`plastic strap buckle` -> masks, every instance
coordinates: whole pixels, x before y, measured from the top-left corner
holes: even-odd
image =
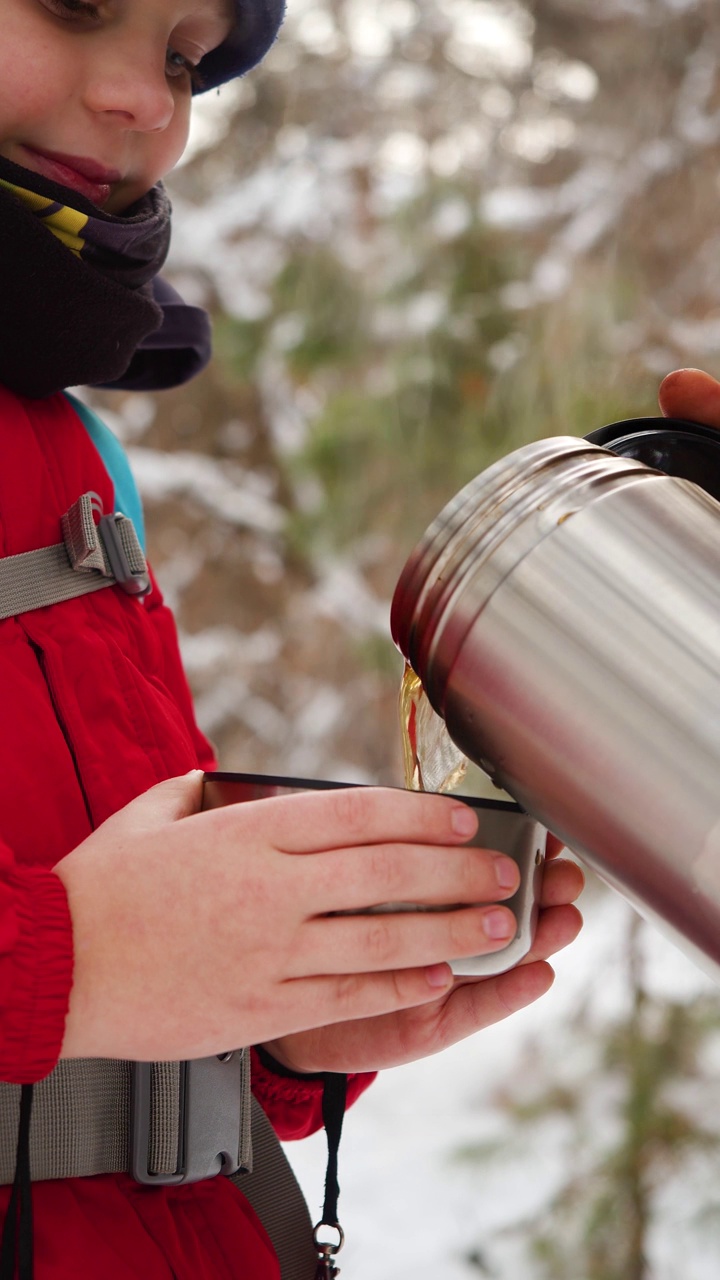
[[[152,1063],[133,1063],[130,1100],[130,1129],[129,1138],[130,1174],[138,1183],[155,1186],[188,1183],[216,1176],[220,1172],[228,1175],[239,1171],[240,1136],[243,1118],[243,1050],[180,1063],[180,1095],[177,1166],[174,1172],[151,1172],[152,1106]]]
[[[111,515],[102,516],[98,525],[98,530],[112,575],[125,592],[134,596],[142,596],[151,592],[151,584],[145,560],[132,522],[122,514],[116,513]]]
[[[81,496],[62,518],[63,539],[70,563],[75,572],[97,571],[105,578],[112,578],[127,593],[134,596],[145,596],[152,588],[145,557],[132,521],[121,513],[103,515],[101,498],[92,491]]]

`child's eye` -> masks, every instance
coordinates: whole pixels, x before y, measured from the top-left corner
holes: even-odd
[[[167,73],[170,78],[177,78],[184,75],[188,75],[194,88],[199,88],[202,84],[202,78],[198,69],[187,57],[168,47],[166,57],[166,65]]]
[[[96,20],[99,15],[97,6],[84,0],[41,0],[44,6],[57,16],[67,21],[71,21],[78,18]]]

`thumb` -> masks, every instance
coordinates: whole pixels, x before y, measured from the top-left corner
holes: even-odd
[[[114,817],[122,820],[125,828],[138,831],[153,829],[187,817],[199,811],[202,803],[202,786],[204,775],[202,770],[196,769],[185,775],[163,781],[136,798]]]
[[[659,392],[659,403],[664,416],[683,418],[720,429],[720,383],[708,373],[697,369],[682,369],[670,373],[662,382]]]

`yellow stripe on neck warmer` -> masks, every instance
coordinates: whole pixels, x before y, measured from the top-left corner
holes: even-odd
[[[79,258],[85,245],[85,241],[79,233],[86,227],[89,219],[87,215],[21,187],[0,179],[0,186],[10,191],[26,205],[70,251]]]

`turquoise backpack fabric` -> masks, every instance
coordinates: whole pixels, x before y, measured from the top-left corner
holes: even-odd
[[[124,448],[108,426],[86,405],[74,396],[66,392],[65,396],[83,423],[107,470],[115,489],[115,510],[131,519],[144,552],[146,553],[146,543],[143,510],[139,493]]]

